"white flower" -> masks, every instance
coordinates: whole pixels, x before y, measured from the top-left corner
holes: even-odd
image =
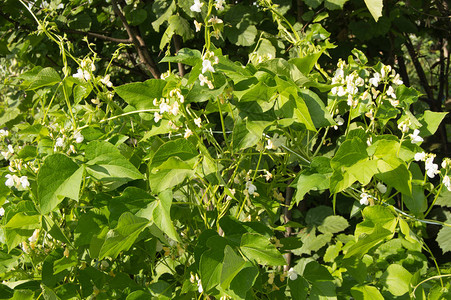
[[[201,3],[200,0],[194,0],[194,4],[190,7],[190,10],[194,12],[199,12],[199,13],[201,12],[201,8],[204,4],[205,3]]]
[[[202,125],[202,121],[200,117],[199,118],[195,118],[194,121],[194,122],[196,125],[197,126],[200,128]]]
[[[398,129],[402,131],[400,132],[407,133],[409,130],[409,125],[408,123],[410,122],[404,122],[406,121],[402,122],[399,124],[398,125]]]
[[[278,133],[275,133],[273,137],[273,138],[268,139],[268,144],[266,147],[266,149],[269,149],[276,150],[285,143],[286,139],[285,137],[279,137]]]
[[[161,115],[157,112],[155,112],[154,115],[154,122],[157,123],[162,119],[162,115]]]
[[[172,109],[171,108],[167,103],[163,101],[159,106],[160,112],[160,114],[163,114],[164,112],[168,112]]]
[[[201,74],[199,74],[200,85],[203,86],[205,85],[203,84],[208,84],[206,85],[210,88],[208,89],[214,89],[214,87],[211,81],[209,81],[207,77]]]
[[[223,23],[222,19],[221,19],[216,16],[211,17],[208,21],[209,23],[216,24],[221,24]]]
[[[2,207],[0,207],[0,217],[3,217],[5,212],[4,208]]]
[[[335,119],[334,119],[338,126],[340,126],[344,124],[344,119],[339,115],[337,115]]]
[[[12,145],[10,144],[9,143],[8,148],[9,153],[14,154],[14,149]]]
[[[250,195],[253,195],[257,189],[257,188],[251,181],[247,181],[245,186],[247,190]]]
[[[264,171],[265,173],[264,177],[265,176],[266,181],[270,181],[271,180],[273,176],[272,173],[265,169]]]
[[[394,90],[392,86],[390,86],[387,91],[386,94],[391,97],[395,99],[396,99],[396,95]]]
[[[75,142],[78,143],[82,143],[84,139],[84,136],[78,131],[77,130],[74,134]]]
[[[180,102],[183,103],[184,103],[185,98],[184,97],[181,93],[182,92],[178,91],[176,93],[178,97]]]
[[[112,86],[112,82],[110,80],[110,75],[107,75],[101,79],[101,82],[106,85],[106,86],[111,88]]]
[[[414,144],[419,142],[423,142],[423,138],[418,135],[420,131],[417,129],[415,129],[413,133],[414,134],[410,134],[411,140],[412,138],[411,143]]]
[[[433,163],[434,157],[435,156],[431,156],[427,158],[425,162],[425,166],[426,172],[428,177],[432,178],[436,177],[434,176],[439,173],[438,169],[438,165]]]
[[[195,20],[194,19],[194,23],[196,32],[199,32],[200,31],[202,27],[202,23],[200,23]]]
[[[82,80],[84,79],[84,73],[82,69],[77,69],[77,73],[72,75],[74,76],[72,77]]]
[[[383,184],[379,182],[378,182],[376,186],[376,187],[379,191],[381,194],[385,194],[387,191],[387,187]]]
[[[363,205],[368,205],[369,203],[369,199],[368,201],[369,195],[366,193],[364,192],[360,194],[361,199],[360,200],[360,204]]]
[[[0,129],[0,137],[7,137],[9,134],[8,130]]]
[[[390,65],[383,65],[382,69],[381,67],[381,72],[382,78],[386,78],[384,77],[388,76],[392,69]]]
[[[1,151],[1,153],[5,160],[8,160],[9,159],[10,153],[7,151]]]
[[[15,175],[8,174],[5,176],[7,179],[5,183],[6,186],[11,188],[11,187],[15,185],[15,178],[17,178],[17,176]]]
[[[416,153],[414,156],[414,160],[417,161],[425,161],[426,157],[426,153],[424,151],[420,153]]]
[[[373,77],[370,79],[369,80],[370,85],[373,85],[374,87],[378,87],[379,83],[381,79],[381,78],[380,74],[377,72],[375,73],[374,73]]]
[[[218,11],[223,10],[224,8],[224,0],[215,0],[215,4],[214,5]]]
[[[204,73],[208,71],[212,72],[216,72],[215,71],[211,63],[211,61],[207,60],[203,60],[202,65],[202,73]]]
[[[172,106],[170,112],[172,114],[175,116],[177,116],[179,112],[179,105],[177,101],[175,101]]]
[[[83,71],[83,76],[86,81],[89,81],[91,78],[91,74],[86,70]]]
[[[449,191],[451,191],[451,184],[450,177],[447,175],[446,174],[443,178],[443,181],[442,181],[444,185],[448,190]]]
[[[31,243],[35,243],[38,239],[40,230],[39,229],[35,229],[35,230],[32,235],[32,236],[28,238],[28,241]]]
[[[198,287],[198,291],[199,293],[203,293],[203,289],[202,284],[200,278],[197,283]]]
[[[350,94],[348,94],[347,104],[351,107],[355,108],[356,107],[358,103],[358,99],[356,99],[354,100],[352,95]]]
[[[298,275],[296,271],[292,268],[290,268],[287,273],[287,275],[289,279],[294,281],[295,280],[297,279]]]
[[[57,138],[55,145],[55,147],[63,147],[64,145],[64,138],[58,137],[60,138]]]
[[[185,129],[184,138],[187,139],[194,133],[188,128]]]
[[[26,188],[30,186],[30,184],[28,180],[27,176],[23,176],[21,177],[20,178],[20,182],[23,188]]]
[[[402,85],[403,83],[404,82],[400,79],[400,75],[398,74],[396,74],[394,78],[393,77],[392,82],[396,85]]]

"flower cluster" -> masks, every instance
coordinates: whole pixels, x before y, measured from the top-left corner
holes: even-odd
[[[73,75],[73,77],[84,81],[90,81],[92,77],[92,72],[96,71],[96,67],[94,63],[90,58],[85,58],[87,59],[82,60],[80,64],[80,68],[77,69],[77,73]]]
[[[443,174],[442,184],[451,192],[451,182],[450,178],[448,174],[451,168],[451,159],[447,158],[443,159],[441,165],[442,169],[440,171],[438,164],[434,163],[435,154],[427,153],[423,152],[415,153],[414,160],[417,161],[425,161],[425,167],[426,175],[430,178],[434,178],[438,174]]]
[[[14,149],[12,145],[10,143],[7,147],[7,150],[3,151],[1,151],[1,153],[3,157],[5,160],[9,160],[10,158],[14,153]]]
[[[377,99],[381,94],[380,100],[388,100],[393,107],[400,105],[396,95],[394,86],[402,85],[403,83],[399,75],[392,69],[390,65],[380,65],[380,71],[375,71],[366,83],[364,78],[360,76],[369,77],[370,74],[368,70],[353,70],[344,61],[340,60],[337,65],[337,69],[331,81],[334,86],[331,90],[332,96],[347,97],[347,104],[354,109],[358,105],[360,100],[366,100]],[[371,119],[374,119],[373,110],[371,107],[366,115]],[[383,84],[382,93],[378,89],[381,84]],[[370,100],[370,106],[374,105]],[[363,93],[359,94],[360,89]]]
[[[5,176],[7,179],[5,185],[11,188],[11,187],[15,186],[17,188],[21,187],[24,189],[25,189],[30,186],[30,184],[27,176],[23,176],[19,177],[17,175],[13,174],[8,174]]]

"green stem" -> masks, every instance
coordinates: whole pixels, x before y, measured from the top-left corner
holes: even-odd
[[[440,194],[443,187],[443,183],[441,183],[438,191],[433,201],[428,209],[425,214],[424,217],[426,217],[432,209],[436,202],[438,198],[438,197]]]

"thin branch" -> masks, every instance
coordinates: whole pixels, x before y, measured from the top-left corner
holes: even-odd
[[[291,212],[290,208],[294,190],[290,185],[292,181],[291,179],[288,183],[286,190],[285,197],[285,205],[283,213],[284,215],[284,223],[287,224],[290,220],[291,222]],[[288,271],[290,268],[292,256],[292,252],[287,252],[287,253],[283,255],[285,256],[286,264],[284,267],[284,271]],[[292,228],[290,227],[286,227],[285,236],[287,238],[291,236],[292,232]]]
[[[110,37],[102,34],[91,32],[86,32],[77,30],[67,29],[61,29],[61,31],[69,33],[78,34],[80,34],[86,36],[93,37],[99,39],[116,43],[130,44],[134,42],[132,40],[131,38],[125,39]]]
[[[405,44],[413,63],[417,73],[420,80],[420,82],[424,89],[428,98],[428,102],[430,105],[432,110],[437,111],[437,108],[434,102],[434,99],[432,90],[429,84],[427,79],[423,68],[420,62],[418,57],[418,53],[416,52],[412,43],[408,35],[406,34],[405,36],[406,40]]]
[[[399,69],[399,73],[402,79],[405,86],[410,87],[410,80],[408,75],[404,57],[402,52],[401,54],[397,56],[397,61]]]
[[[176,34],[174,34],[173,37],[173,41],[176,52],[177,54],[180,49],[181,49],[182,41],[180,36]],[[180,76],[183,77],[185,74],[184,66],[183,64],[179,62],[178,64],[178,68]]]
[[[142,37],[138,34],[137,30],[129,25],[125,17],[119,8],[116,0],[112,0],[112,4],[115,14],[119,17],[125,28],[129,37],[132,41],[137,51],[139,57],[142,62],[155,78],[160,78],[160,73],[157,66],[151,57],[147,47]]]

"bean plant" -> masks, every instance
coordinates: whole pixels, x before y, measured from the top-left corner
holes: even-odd
[[[439,231],[436,241],[444,253],[451,250],[451,215],[440,207],[451,207],[451,160],[422,149],[423,140],[434,134],[446,113],[428,111],[414,115],[410,110],[421,94],[413,87],[405,87],[394,67],[380,63],[372,65],[358,48],[329,71],[320,64],[334,46],[328,39],[328,33],[317,23],[297,29],[270,0],[260,0],[254,5],[272,17],[273,35],[262,35],[245,63],[231,60],[217,44],[227,25],[221,18],[229,8],[225,0],[193,0],[189,7],[192,28],[205,38],[203,48],[183,48],[175,55],[169,51],[161,62],[168,64],[168,71],[157,78],[115,86],[113,64],[129,47],[121,44],[106,67],[99,68],[100,59],[86,39],[86,56],[76,58],[70,42],[53,23],[35,17],[37,34],[60,47],[62,69],[36,66],[10,79],[22,95],[16,102],[2,103],[0,142],[2,160],[0,192],[0,288],[1,299],[421,299],[449,299],[450,265],[435,258],[427,228]],[[174,20],[161,44],[167,45],[181,25]],[[179,63],[188,71],[182,77],[176,69]]]

